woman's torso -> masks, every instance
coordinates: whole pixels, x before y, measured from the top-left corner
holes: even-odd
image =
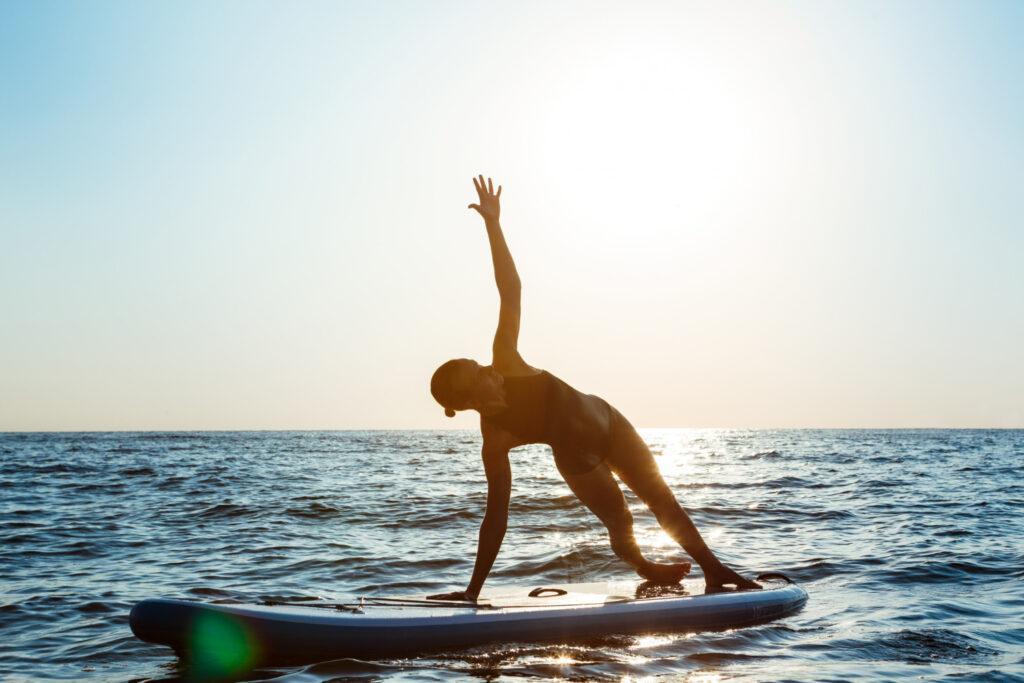
[[[560,470],[571,473],[581,473],[593,468],[607,456],[612,427],[614,410],[604,399],[594,395],[584,394],[552,374],[544,370],[534,375],[504,377],[505,400],[508,407],[500,412],[481,418],[492,426],[497,426],[515,437],[519,445],[537,443],[546,444],[552,447]]]

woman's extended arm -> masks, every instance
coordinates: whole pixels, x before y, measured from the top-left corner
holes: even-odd
[[[487,497],[485,514],[479,530],[476,558],[472,575],[467,590],[428,596],[428,599],[447,600],[476,600],[499,552],[507,527],[509,504],[511,492],[512,475],[508,452],[516,443],[508,433],[489,425],[482,419],[481,428],[483,439],[482,457],[487,483]]]
[[[488,448],[485,443],[483,457],[488,486],[486,509],[478,536],[478,546],[474,569],[470,582],[466,590],[466,596],[473,601],[477,598],[499,552],[507,527],[511,487],[511,471],[507,449]]]
[[[494,341],[495,362],[499,362],[499,357],[509,355],[520,362],[517,347],[520,319],[521,284],[513,259],[507,245],[499,222],[501,186],[494,192],[493,183],[489,177],[485,183],[482,175],[473,180],[481,203],[471,204],[467,207],[475,210],[484,218],[491,250],[495,279],[501,302],[498,326]]]

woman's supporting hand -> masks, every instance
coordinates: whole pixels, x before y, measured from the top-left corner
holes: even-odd
[[[479,197],[479,204],[469,204],[468,208],[476,210],[483,217],[486,222],[498,222],[500,214],[500,197],[502,188],[499,184],[497,193],[494,192],[492,180],[488,178],[485,185],[484,177],[481,175],[477,178],[473,178],[473,182]]]

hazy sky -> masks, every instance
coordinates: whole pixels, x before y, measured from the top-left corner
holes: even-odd
[[[439,362],[464,355],[488,362],[498,303],[482,222],[466,205],[476,198],[470,178],[480,172],[503,184],[502,222],[523,282],[522,352],[527,361],[615,404],[638,426],[1024,426],[1024,2],[738,3],[251,2],[81,3],[24,1],[0,6],[0,430],[414,427],[475,427],[475,412],[447,420],[429,394],[428,379]]]

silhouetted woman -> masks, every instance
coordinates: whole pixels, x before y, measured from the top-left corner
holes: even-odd
[[[500,301],[499,321],[492,348],[492,364],[483,366],[471,359],[453,359],[438,367],[431,380],[431,392],[450,418],[459,410],[478,410],[483,441],[482,456],[488,487],[486,510],[480,531],[474,572],[466,590],[432,597],[451,599],[476,599],[493,564],[506,531],[511,484],[510,449],[527,444],[548,444],[552,449],[557,468],[572,491],[606,526],[613,551],[645,578],[656,583],[676,583],[690,570],[690,563],[656,564],[644,558],[633,535],[633,520],[622,493],[613,477],[613,472],[651,509],[661,526],[701,566],[709,591],[730,583],[740,588],[759,588],[758,584],[744,578],[718,561],[661,476],[649,448],[628,420],[617,410],[599,396],[583,394],[550,373],[528,365],[516,350],[520,323],[520,280],[499,224],[501,185],[495,194],[491,179],[473,178],[480,204],[470,204],[485,220]]]

